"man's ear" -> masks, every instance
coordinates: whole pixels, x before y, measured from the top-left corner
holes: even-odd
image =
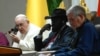
[[[84,20],[85,17],[83,15],[79,15],[79,17],[82,19],[80,20]]]

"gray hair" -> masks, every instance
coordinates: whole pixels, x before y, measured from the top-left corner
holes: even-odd
[[[86,18],[86,13],[84,8],[82,6],[76,5],[77,6],[73,6],[68,9],[67,14],[68,16],[69,13],[73,13],[75,15],[73,16],[84,15]]]
[[[27,19],[26,15],[22,14],[18,14],[15,18],[15,20],[18,19],[27,20]]]

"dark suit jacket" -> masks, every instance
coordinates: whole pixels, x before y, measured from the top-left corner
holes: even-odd
[[[77,43],[76,48],[74,48],[74,49],[69,51],[65,49],[68,49],[66,48],[60,49],[59,51],[55,53],[55,56],[91,56],[96,54],[96,51],[97,53],[100,49],[100,39],[99,41],[100,38],[99,38],[96,30],[93,24],[91,23],[87,20],[86,20],[81,27],[77,28],[78,35],[76,35],[80,38],[79,39]]]
[[[60,29],[60,34],[59,32],[57,37],[53,44],[49,50],[57,50],[67,46],[68,45],[70,45],[71,40],[74,36],[75,32],[74,33],[73,29],[68,26],[64,26],[64,27],[61,31]],[[36,51],[40,51],[41,49],[46,47],[46,46],[50,41],[55,34],[56,34],[58,33],[52,32],[51,32],[49,36],[46,40],[42,41],[42,36],[41,38],[37,38],[37,35],[34,39],[35,45],[35,49]]]

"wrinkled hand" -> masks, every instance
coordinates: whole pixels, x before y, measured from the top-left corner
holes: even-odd
[[[40,31],[39,35],[43,35],[41,34],[46,30],[50,30],[51,25],[49,24],[45,24],[47,25],[44,25]]]
[[[20,39],[14,34],[12,33],[8,34],[11,35],[9,36],[13,38],[11,39],[15,42],[19,43]]]

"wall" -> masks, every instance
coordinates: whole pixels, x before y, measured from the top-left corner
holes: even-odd
[[[88,0],[85,0],[86,3],[88,8],[89,8],[90,11],[97,11],[98,4],[98,0],[90,0],[92,1]],[[78,5],[80,0],[72,0],[72,5]]]
[[[14,27],[14,18],[17,14],[21,13],[25,13],[25,9],[26,1],[24,0],[0,0],[0,31],[5,32],[7,32],[10,28]]]

